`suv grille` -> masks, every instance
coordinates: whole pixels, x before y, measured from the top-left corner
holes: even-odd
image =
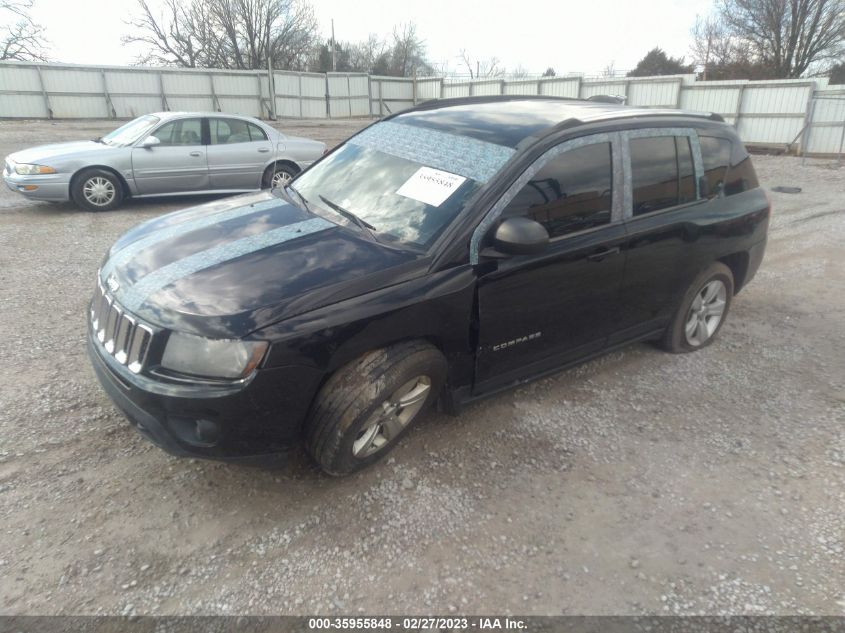
[[[138,373],[143,369],[154,333],[151,327],[141,322],[118,305],[102,286],[98,276],[98,288],[91,305],[91,325],[96,337],[106,352],[134,373]]]

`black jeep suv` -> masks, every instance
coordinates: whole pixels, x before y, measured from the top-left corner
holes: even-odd
[[[102,263],[90,312],[89,350],[96,373],[108,394],[143,435],[173,454],[228,459],[274,455],[301,441],[327,473],[346,474],[381,458],[421,412],[434,403],[454,413],[462,404],[638,340],[655,340],[672,353],[694,351],[710,344],[724,321],[734,295],[755,276],[765,248],[770,207],[738,135],[716,115],[547,98],[512,97],[437,101],[388,117],[356,134],[282,189],[226,199],[153,219],[131,230],[116,242]]]

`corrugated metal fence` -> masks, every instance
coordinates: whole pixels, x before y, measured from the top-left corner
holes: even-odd
[[[0,62],[0,118],[128,118],[159,110],[223,111],[260,117],[333,118],[388,115],[429,99],[489,95],[544,95],[581,98],[604,94],[625,96],[627,104],[717,112],[736,127],[746,144],[788,146],[806,153],[841,154],[845,137],[845,88],[829,88],[825,79],[762,81],[697,82],[694,75],[635,78],[587,79],[575,76],[536,79],[455,81],[438,78],[396,78],[353,73],[313,73],[273,72],[272,88],[266,72],[205,69],[88,66]]]

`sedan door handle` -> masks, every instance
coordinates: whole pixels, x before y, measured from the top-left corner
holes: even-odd
[[[602,260],[609,256],[614,255],[620,253],[620,247],[614,247],[612,248],[604,248],[587,256],[588,260],[597,262]]]
[[[267,153],[271,150],[268,148],[259,148],[258,151],[260,153]]]
[[[188,154],[192,157],[200,157],[202,156],[202,152],[198,151],[193,151]]]

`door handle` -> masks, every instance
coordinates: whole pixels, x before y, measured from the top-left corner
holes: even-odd
[[[612,248],[603,248],[600,250],[591,254],[586,257],[588,260],[597,262],[601,261],[607,257],[613,255],[620,253],[620,247],[614,247]]]
[[[201,157],[202,155],[203,154],[199,151],[193,151],[189,153],[190,156],[195,157]]]
[[[267,153],[271,150],[268,148],[259,148],[258,151],[260,153]]]

